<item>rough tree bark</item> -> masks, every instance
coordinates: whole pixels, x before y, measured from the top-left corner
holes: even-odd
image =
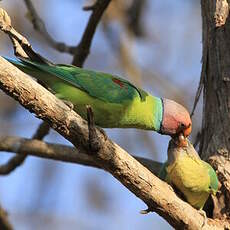
[[[226,0],[209,1],[201,0],[202,19],[203,41],[203,62],[201,80],[202,78],[201,84],[203,84],[204,90],[204,100],[203,113],[202,132],[200,146],[200,153],[203,159],[210,161],[217,171],[221,184],[221,193],[219,193],[216,200],[213,214],[215,218],[229,218],[230,208],[230,163],[229,159],[230,153],[230,76],[230,20],[228,16],[229,8],[228,4]]]

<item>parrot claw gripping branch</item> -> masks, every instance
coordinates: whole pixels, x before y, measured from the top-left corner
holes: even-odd
[[[86,106],[87,114],[88,127],[89,133],[89,148],[90,152],[95,153],[96,153],[101,149],[102,145],[100,138],[97,135],[96,128],[95,130],[94,116],[93,111],[90,105],[88,105]],[[108,138],[104,130],[103,129],[99,129],[103,135],[105,140]]]

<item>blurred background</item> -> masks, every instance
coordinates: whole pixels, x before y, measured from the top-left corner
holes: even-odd
[[[85,67],[120,75],[153,94],[157,96],[173,99],[187,107],[191,111],[200,76],[202,47],[201,38],[201,22],[200,1],[180,0],[173,1],[167,0],[162,1],[158,0],[113,0],[105,14],[94,37],[90,55],[86,61]],[[28,157],[23,165],[7,176],[0,177],[0,204],[9,212],[9,218],[15,229],[81,229],[85,230],[124,229],[173,229],[161,217],[154,213],[142,216],[139,211],[146,208],[145,204],[137,198],[109,174],[101,170],[83,166],[46,160],[33,157]],[[34,0],[33,2],[40,16],[44,21],[48,31],[53,38],[71,45],[75,45],[79,42],[88,20],[90,13],[81,9],[90,2],[83,0]],[[130,153],[163,162],[166,158],[167,148],[169,138],[147,131],[139,131],[132,129],[106,129],[107,135]],[[27,9],[23,0],[2,0],[0,4],[10,15],[15,28],[28,39],[36,51],[56,63],[72,63],[72,55],[58,52],[49,46],[43,36],[34,30],[29,18]],[[0,135],[16,135],[30,138],[41,122],[12,99],[0,92]],[[0,55],[13,57],[13,49],[8,37],[0,32]],[[193,133],[189,140],[194,141],[195,137],[201,126],[201,118],[202,106],[201,101],[193,118]],[[45,140],[49,142],[54,142],[71,145],[53,130],[52,130]],[[1,153],[0,161],[2,165],[13,154]]]

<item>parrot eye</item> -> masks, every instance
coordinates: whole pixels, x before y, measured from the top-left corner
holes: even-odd
[[[185,125],[182,123],[181,122],[178,126],[177,133],[181,132],[185,129]]]

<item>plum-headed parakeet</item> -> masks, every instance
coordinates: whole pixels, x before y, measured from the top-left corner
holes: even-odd
[[[105,73],[88,70],[69,65],[64,65],[60,64],[56,65],[42,58],[38,58],[39,60],[33,61],[26,59],[13,60],[6,57],[6,59],[24,72],[37,79],[54,92],[60,98],[71,102],[74,106],[74,110],[84,118],[86,118],[86,105],[90,105],[94,111],[95,123],[102,128],[136,128],[149,130],[153,130],[159,133],[181,138],[181,143],[183,143],[183,139],[190,134],[192,125],[190,116],[187,110],[181,105],[171,100],[158,98],[151,95],[143,90],[136,87],[128,81],[117,76]]]
[[[211,193],[215,195],[218,189],[218,179],[216,173],[210,164],[200,159],[199,155],[197,153],[192,144],[188,140],[188,146],[184,147],[180,147],[171,140],[169,144],[168,151],[168,159],[163,166],[160,173],[160,177],[173,186],[182,193],[185,198],[194,208],[198,209],[202,209],[208,198]]]

